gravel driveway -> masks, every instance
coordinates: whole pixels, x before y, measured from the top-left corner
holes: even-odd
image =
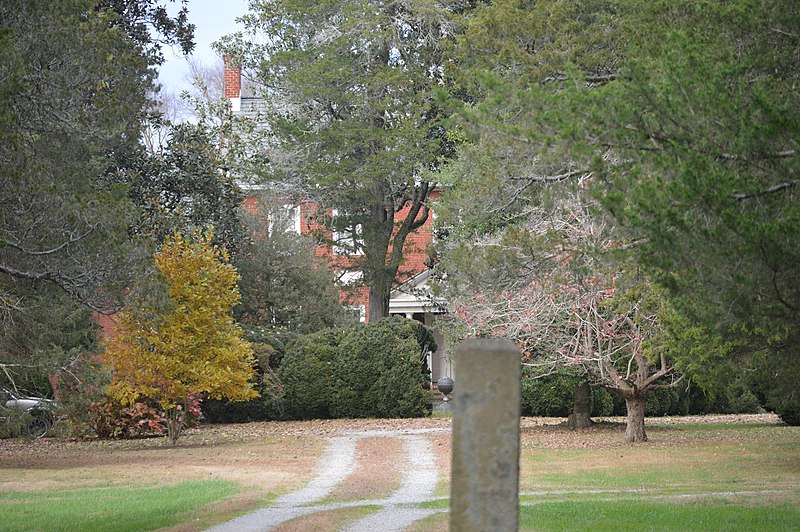
[[[311,481],[299,490],[279,497],[270,507],[263,508],[212,528],[212,532],[225,532],[266,531],[290,520],[312,514],[349,507],[378,506],[378,510],[349,524],[345,530],[349,532],[374,531],[403,531],[416,521],[445,510],[422,508],[421,503],[436,500],[435,492],[439,476],[438,460],[430,436],[449,432],[449,428],[424,428],[399,430],[369,430],[332,437],[328,440],[327,447],[319,460],[315,474]],[[357,470],[356,449],[359,441],[370,438],[389,438],[398,439],[402,446],[402,456],[396,462],[403,465],[400,472],[400,486],[387,497],[339,501],[331,501],[329,496]]]

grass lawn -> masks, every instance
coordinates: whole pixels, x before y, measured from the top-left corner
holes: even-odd
[[[423,420],[344,420],[216,426],[195,429],[175,449],[158,440],[115,442],[70,442],[47,438],[43,440],[0,440],[0,530],[149,530],[167,527],[173,532],[201,530],[267,504],[279,495],[299,489],[311,479],[328,438],[356,428],[379,430],[373,440],[362,440],[358,459],[373,460],[372,468],[358,470],[331,498],[356,504],[347,508],[324,511],[282,524],[280,530],[333,530],[377,509],[367,501],[389,494],[393,488],[374,484],[378,470],[400,478],[394,467],[403,461],[402,446],[391,442],[382,429],[403,430]],[[649,443],[632,445],[623,443],[624,425],[604,422],[589,430],[573,431],[526,417],[522,423],[520,469],[520,530],[743,530],[800,530],[800,429],[771,422],[724,423],[661,419],[648,421]],[[440,483],[448,484],[450,436],[443,432],[429,436],[437,456]],[[409,531],[446,531],[448,514],[440,513],[413,524]],[[449,501],[438,498],[419,506],[446,509]],[[448,419],[424,422],[446,428]]]
[[[613,531],[621,530],[696,531],[769,531],[800,530],[800,428],[768,424],[706,423],[676,423],[666,419],[662,424],[648,423],[649,443],[632,445],[622,442],[623,426],[603,423],[587,431],[573,431],[556,427],[525,427],[521,437],[520,484],[520,530],[552,531],[571,530]],[[447,529],[448,515],[439,514],[415,525],[412,530],[417,532]],[[424,506],[432,508],[447,508],[448,500],[439,500]]]
[[[758,501],[753,498],[738,501],[720,500],[710,497],[702,500],[686,501],[664,499],[653,501],[626,499],[623,495],[622,500],[597,500],[552,502],[520,507],[520,530],[581,530],[604,531],[633,530],[686,531],[781,531],[796,530],[800,525],[800,511],[796,505],[787,502],[771,504],[767,501]]]
[[[72,490],[49,490],[33,492],[0,492],[0,530],[17,531],[29,530],[56,531],[101,530],[108,531],[129,531],[152,530],[177,524],[186,519],[187,514],[197,508],[233,494],[239,489],[233,482],[217,480],[194,480],[183,482],[173,486],[150,486],[128,487],[122,486],[88,487]]]

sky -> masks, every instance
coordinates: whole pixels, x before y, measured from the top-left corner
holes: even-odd
[[[201,61],[205,65],[210,65],[217,60],[217,56],[211,48],[211,44],[223,36],[241,29],[235,22],[236,18],[243,15],[247,12],[248,0],[189,0],[187,4],[189,12],[189,20],[196,25],[195,32],[195,47],[192,56]],[[188,90],[191,86],[188,76],[189,69],[185,59],[177,46],[174,50],[165,49],[164,53],[166,61],[159,69],[159,79],[161,83],[168,92],[179,94],[184,90]],[[180,6],[179,2],[167,3],[167,9],[173,14]]]

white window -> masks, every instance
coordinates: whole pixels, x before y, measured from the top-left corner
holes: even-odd
[[[342,227],[337,224],[336,220],[338,213],[337,209],[332,209],[333,225],[337,226],[332,233],[332,239],[334,243],[333,248],[334,255],[363,255],[362,245],[363,245],[361,224],[353,224]]]
[[[336,279],[338,284],[342,286],[350,286],[358,283],[363,277],[363,272],[359,271],[348,271],[342,270],[336,272]]]
[[[274,209],[269,216],[269,225],[268,230],[271,235],[274,231],[293,232],[297,234],[301,234],[301,228],[300,207],[296,205],[285,204]]]
[[[366,323],[366,306],[362,304],[363,305],[357,305],[347,306],[346,310],[352,313],[355,318],[357,316],[360,323]]]

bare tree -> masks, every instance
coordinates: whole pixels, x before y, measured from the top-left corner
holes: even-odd
[[[676,386],[679,381],[659,344],[664,332],[659,319],[665,301],[646,279],[630,269],[626,262],[614,258],[614,252],[630,244],[621,243],[618,231],[599,212],[596,205],[578,190],[557,198],[552,209],[531,208],[524,227],[513,229],[513,240],[509,234],[479,239],[473,243],[472,261],[503,265],[484,275],[473,275],[452,294],[453,313],[463,336],[495,336],[513,338],[525,352],[524,363],[534,367],[538,376],[548,375],[565,368],[576,370],[591,384],[600,386],[624,398],[628,411],[626,440],[632,442],[646,441],[644,410],[648,391],[663,386]],[[583,387],[571,422],[578,426],[585,425],[589,420],[588,388]],[[506,254],[502,260],[491,256],[498,253]]]

